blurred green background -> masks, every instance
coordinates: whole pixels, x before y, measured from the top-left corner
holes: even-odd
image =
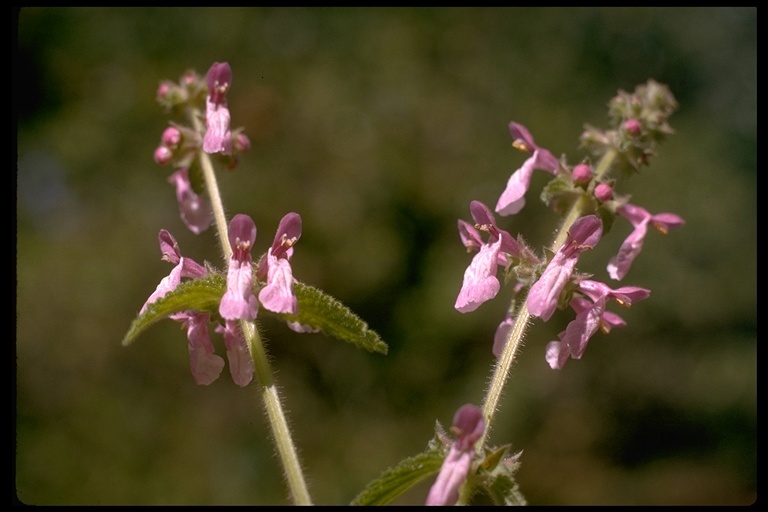
[[[298,335],[266,317],[261,324],[315,503],[347,504],[380,471],[424,449],[437,421],[448,426],[455,410],[466,402],[480,403],[493,363],[492,336],[512,293],[508,288],[470,315],[452,308],[469,258],[455,228],[474,198],[493,205],[524,156],[511,146],[508,121],[525,123],[539,144],[574,163],[584,156],[577,143],[584,124],[607,126],[607,102],[620,88],[629,91],[651,78],[669,85],[681,106],[670,122],[677,132],[664,143],[649,168],[618,187],[651,212],[674,211],[688,222],[665,237],[650,231],[643,252],[623,283],[651,288],[651,298],[622,313],[629,326],[593,338],[584,358],[553,372],[544,361],[544,348],[573,316],[565,311],[531,328],[504,395],[491,442],[524,451],[518,481],[530,504],[750,504],[756,500],[756,8],[23,8],[19,13],[13,103],[17,116],[16,449],[16,496],[27,504],[286,504],[286,491],[255,386],[239,389],[227,374],[208,387],[196,386],[190,374],[185,334],[174,321],[160,322],[126,349],[119,343],[140,307],[171,266],[161,261],[156,235],[164,227],[176,236],[184,255],[222,265],[212,229],[196,237],[182,225],[166,169],[151,158],[169,118],[154,101],[157,84],[193,68],[203,75],[213,61],[229,61],[235,75],[229,98],[233,126],[243,126],[253,145],[236,170],[219,172],[226,211],[252,215],[259,229],[255,253],[267,251],[280,218],[290,210],[302,214],[304,230],[293,259],[294,276],[341,299],[390,343],[386,357],[319,335]],[[536,173],[525,211],[497,222],[540,248],[548,242],[558,219],[535,199],[547,176]],[[631,229],[620,220],[612,232],[579,265],[606,280],[605,264]],[[401,496],[399,504],[423,504],[430,481]],[[221,337],[211,334],[222,355]]]

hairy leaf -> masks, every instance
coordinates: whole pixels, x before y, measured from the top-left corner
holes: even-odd
[[[182,282],[176,288],[148,306],[146,310],[134,320],[122,343],[124,346],[133,342],[137,336],[150,326],[174,313],[190,310],[213,313],[218,311],[218,306],[226,287],[224,276],[213,273],[197,279]]]
[[[493,478],[491,483],[485,489],[492,501],[497,505],[520,506],[528,504],[520,491],[517,483],[514,478],[508,475],[498,475]]]
[[[294,315],[279,315],[286,320],[310,326],[321,331],[325,334],[356,345],[369,351],[387,354],[388,346],[377,333],[369,328],[368,324],[343,304],[336,299],[319,289],[297,281],[292,288],[298,300],[298,313]]]
[[[445,455],[440,449],[431,449],[423,453],[403,460],[397,466],[387,469],[375,480],[368,484],[364,490],[354,499],[351,505],[356,506],[385,505],[419,482],[435,474],[440,470]]]

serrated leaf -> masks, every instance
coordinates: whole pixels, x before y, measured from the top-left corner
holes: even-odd
[[[377,333],[369,328],[368,324],[338,300],[319,289],[300,282],[294,282],[293,290],[298,300],[298,313],[294,315],[278,315],[283,319],[311,326],[329,336],[354,344],[371,352],[386,354],[388,350],[388,346]]]
[[[122,343],[124,346],[129,344],[135,340],[137,336],[150,326],[174,313],[189,310],[217,312],[221,298],[225,291],[226,285],[224,277],[215,273],[192,280],[182,282],[173,290],[169,292],[163,297],[148,305],[147,309],[134,320]]]
[[[498,475],[493,478],[492,483],[484,488],[495,505],[522,506],[528,504],[520,491],[517,483],[514,478],[507,475]]]
[[[373,481],[352,501],[351,506],[361,506],[385,505],[421,481],[437,473],[441,468],[444,458],[444,453],[437,449],[430,449],[424,453],[405,459],[395,466],[384,471],[377,479]]]
[[[520,467],[520,459],[522,451],[495,461],[496,457],[508,451],[511,445],[506,445],[492,451],[488,450],[484,461],[481,465],[478,474],[478,480],[481,486],[496,505],[527,505],[526,500],[520,491],[514,475]]]

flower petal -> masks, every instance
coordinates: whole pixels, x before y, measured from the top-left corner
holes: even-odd
[[[455,308],[462,313],[470,312],[474,310],[486,301],[496,296],[500,288],[500,284],[495,275],[497,269],[499,252],[501,245],[501,239],[491,245],[484,245],[474,257],[464,274],[463,284],[455,303]]]

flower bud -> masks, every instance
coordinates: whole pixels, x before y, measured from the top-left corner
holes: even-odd
[[[172,85],[169,81],[165,80],[160,83],[157,90],[156,94],[157,100],[161,101],[165,100],[171,90]]]
[[[601,183],[596,186],[594,192],[595,196],[600,202],[605,202],[613,198],[613,194],[611,186],[605,183]]]
[[[185,86],[189,87],[193,87],[196,83],[198,81],[198,77],[196,73],[192,70],[188,70],[181,78],[181,83]]]
[[[573,181],[576,183],[587,183],[591,178],[591,169],[589,165],[585,163],[582,163],[575,166],[572,172]]]
[[[239,153],[243,153],[249,151],[251,146],[250,140],[246,135],[242,133],[238,133],[234,138],[233,145],[234,150]]]
[[[172,126],[167,128],[163,133],[161,138],[163,145],[170,147],[174,147],[178,145],[181,140],[181,132],[175,127]]]
[[[633,118],[629,118],[631,119],[626,120],[624,124],[624,129],[629,133],[634,136],[636,136],[640,134],[642,126],[638,120]]]
[[[154,159],[157,164],[162,165],[168,165],[172,161],[173,157],[173,153],[170,148],[164,145],[159,145],[156,149],[154,153]]]

